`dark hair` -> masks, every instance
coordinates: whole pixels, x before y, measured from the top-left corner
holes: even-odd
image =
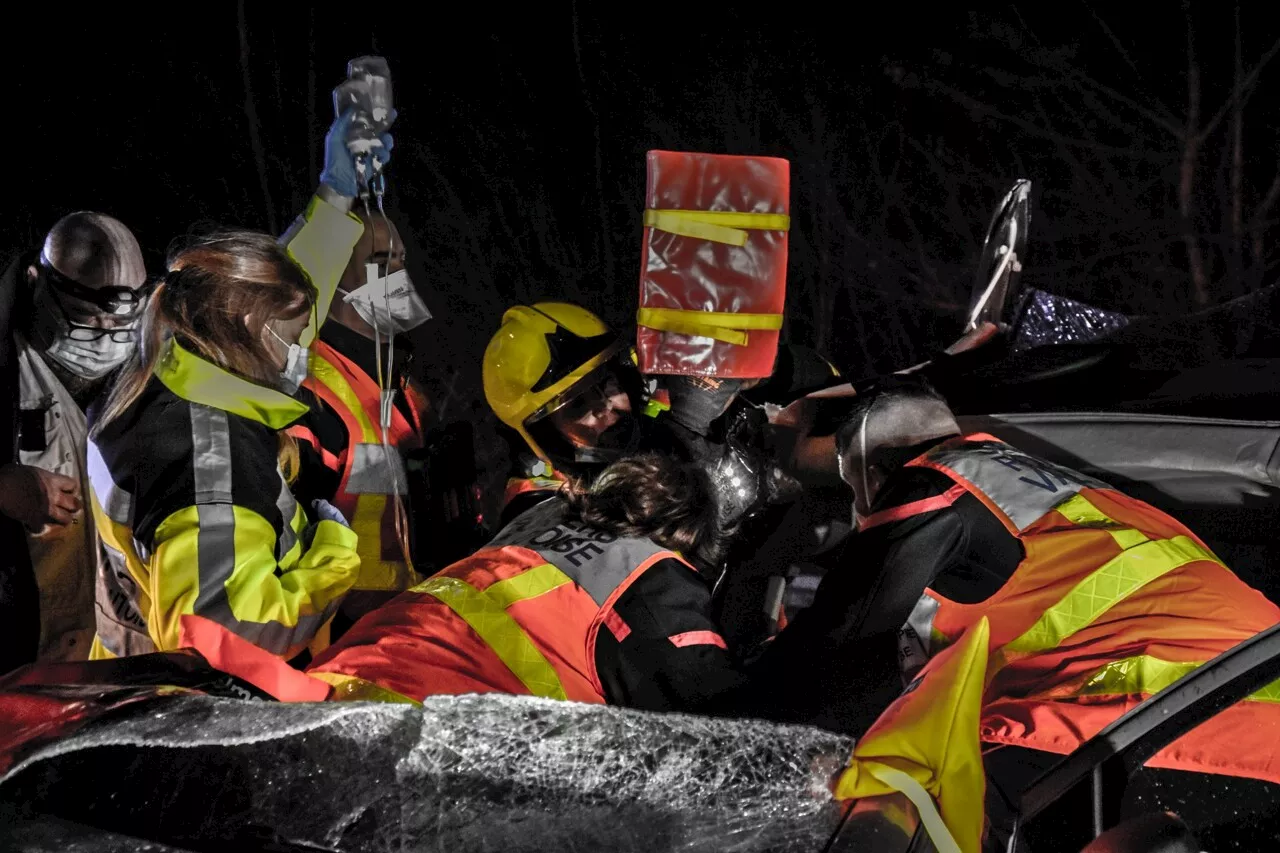
[[[648,538],[663,547],[705,564],[711,561],[719,548],[716,505],[706,473],[699,467],[664,455],[650,453],[623,458],[609,465],[588,488],[580,480],[567,484],[562,493],[583,523],[620,536]]]

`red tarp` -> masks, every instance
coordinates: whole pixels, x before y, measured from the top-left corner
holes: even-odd
[[[772,375],[784,307],[789,220],[789,162],[782,159],[650,150],[647,156],[647,186],[642,270],[640,279],[637,342],[641,370],[648,374],[702,375],[729,378],[761,378]]]

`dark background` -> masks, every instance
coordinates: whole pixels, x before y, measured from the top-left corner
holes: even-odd
[[[986,222],[1003,191],[1019,176],[1035,181],[1031,244],[1024,282],[1134,314],[1178,314],[1261,287],[1274,276],[1279,191],[1276,54],[1280,22],[1267,3],[1159,3],[1129,14],[1078,3],[936,12],[914,3],[875,7],[792,4],[757,14],[719,3],[700,13],[684,6],[548,3],[537,9],[471,3],[445,13],[427,4],[224,4],[11,11],[8,172],[17,181],[1,223],[11,249],[31,248],[62,213],[85,208],[110,212],[134,229],[158,272],[168,243],[195,223],[216,222],[282,232],[317,185],[332,92],[351,57],[374,52],[389,58],[400,112],[387,201],[411,251],[410,270],[436,317],[413,334],[439,418],[480,423],[480,457],[490,483],[503,467],[479,384],[479,359],[506,306],[542,298],[578,301],[625,330],[634,311],[646,149],[659,148],[786,157],[793,165],[787,339],[816,347],[854,375],[907,366],[957,336]]]

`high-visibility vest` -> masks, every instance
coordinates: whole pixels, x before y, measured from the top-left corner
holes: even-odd
[[[533,476],[524,478],[514,477],[508,479],[504,490],[503,503],[504,510],[514,499],[521,495],[533,492],[545,492],[549,495],[559,490],[567,481],[556,472],[552,472],[552,476]]]
[[[326,464],[340,472],[341,481],[332,504],[348,519],[359,538],[358,550],[362,566],[354,590],[398,591],[408,588],[420,578],[406,562],[396,519],[397,512],[395,496],[398,492],[405,513],[400,526],[407,541],[410,524],[406,506],[407,478],[402,452],[418,448],[422,443],[421,418],[427,404],[407,382],[404,390],[415,418],[411,421],[395,405],[384,446],[380,426],[380,389],[375,379],[324,341],[315,341],[311,347],[310,371],[303,384],[340,415],[349,437],[345,451],[336,459],[326,458]]]
[[[956,483],[946,494],[877,512],[863,522],[860,529],[938,509],[966,493],[976,496],[1022,544],[1025,558],[994,596],[978,604],[960,604],[928,589],[907,623],[935,654],[984,616],[989,620],[992,655],[981,725],[984,741],[1067,754],[1138,703],[1219,654],[1280,621],[1280,608],[1236,577],[1195,534],[1165,513],[1080,473],[1022,453],[988,434],[975,434],[946,441],[907,464],[940,471]],[[1228,774],[1280,782],[1280,685],[1277,681],[1178,739],[1147,763],[1153,767]]]
[[[418,701],[428,695],[496,692],[603,704],[606,696],[595,666],[596,637],[603,626],[620,641],[631,631],[612,606],[636,578],[661,559],[685,560],[647,539],[619,537],[587,526],[567,516],[566,503],[552,499],[528,510],[511,523],[484,549],[456,563],[369,614],[315,660],[308,673],[340,687],[349,680],[372,684]]]

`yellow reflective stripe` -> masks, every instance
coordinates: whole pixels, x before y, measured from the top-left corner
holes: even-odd
[[[1106,529],[1122,549],[1128,549],[1149,540],[1146,535],[1134,529],[1126,528],[1103,513],[1081,494],[1077,494],[1054,509],[1074,524],[1081,527]]]
[[[498,602],[504,609],[519,601],[535,598],[565,584],[572,583],[572,579],[552,564],[543,564],[491,585],[483,593]]]
[[[644,226],[682,236],[722,243],[740,247],[745,245],[748,230],[790,231],[790,216],[785,214],[671,209],[645,209],[644,214]]]
[[[1171,571],[1193,562],[1207,560],[1221,564],[1217,557],[1185,535],[1165,540],[1146,541],[1122,552],[1080,582],[1056,604],[1046,610],[1025,633],[1005,646],[1002,651],[1033,653],[1054,648],[1072,635],[1090,624],[1107,610],[1122,601],[1142,586]]]
[[[906,773],[890,766],[866,760],[862,765],[868,773],[890,788],[897,791],[907,797],[915,807],[930,840],[938,853],[962,853],[962,849],[946,824],[932,798],[924,787],[915,779]]]
[[[299,343],[308,347],[327,318],[336,287],[350,259],[351,253],[364,231],[364,223],[354,214],[342,210],[318,196],[312,197],[305,211],[295,222],[281,240],[289,256],[304,272],[316,290],[316,301],[312,314],[312,320],[300,336]]]
[[[313,376],[330,390],[355,417],[360,426],[362,432],[361,443],[379,443],[380,437],[355,391],[337,369],[327,361],[318,355],[313,355],[310,360],[310,371]]]
[[[356,504],[350,520],[352,528],[359,537],[357,549],[361,557],[360,575],[353,589],[366,590],[398,590],[404,588],[406,579],[413,577],[406,562],[382,560],[383,521],[389,497],[383,494],[363,493],[356,496]],[[361,431],[361,444],[380,444],[380,435],[350,384],[338,369],[319,355],[312,354],[310,364],[310,373],[336,396],[339,400],[355,417]],[[355,454],[355,447],[348,447],[349,453]]]
[[[306,673],[312,677],[330,684],[334,689],[326,701],[374,701],[418,705],[423,703],[404,695],[357,677],[335,672],[314,671]]]
[[[711,312],[694,310],[661,308],[640,308],[637,313],[637,324],[660,331],[693,336],[701,336],[737,345],[746,345],[748,341],[747,330],[780,330],[783,322],[783,314],[761,314],[726,312]]]
[[[516,621],[506,613],[503,603],[457,578],[436,576],[413,588],[414,591],[430,594],[448,606],[474,630],[533,695],[565,700],[567,696],[553,667],[534,645]]]
[[[182,399],[238,415],[279,430],[295,421],[308,411],[307,405],[283,393],[247,380],[221,368],[182,347],[175,339],[170,338],[152,372],[169,390]]]
[[[1154,695],[1204,664],[1204,662],[1170,662],[1148,655],[1140,655],[1106,664],[1095,673],[1072,695],[1078,696],[1117,695]],[[1280,703],[1280,679],[1247,696],[1246,700]]]

